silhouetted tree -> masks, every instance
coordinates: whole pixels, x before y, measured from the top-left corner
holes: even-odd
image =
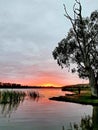
[[[71,17],[68,13],[66,9],[66,7],[64,4],[65,16],[65,17],[69,19],[72,25],[72,27],[69,31],[67,37],[62,40],[58,43],[58,45],[53,52],[53,56],[56,61],[57,59],[57,63],[63,68],[64,66],[69,68],[71,63],[75,63],[76,67],[74,67],[71,69],[72,73],[77,72],[78,72],[80,78],[88,78],[89,80],[90,85],[92,94],[93,96],[98,97],[98,11],[95,11],[91,13],[90,17],[88,17],[84,18],[82,15],[82,8],[81,3],[77,0],[75,0],[75,3],[73,7],[74,18]]]

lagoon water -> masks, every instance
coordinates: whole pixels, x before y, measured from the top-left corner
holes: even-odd
[[[73,125],[74,122],[79,123],[81,119],[81,117],[85,117],[85,115],[89,115],[92,116],[93,107],[89,105],[82,105],[73,103],[63,102],[54,101],[47,99],[50,97],[62,95],[65,95],[66,92],[63,92],[59,89],[25,89],[27,90],[22,90],[20,91],[24,91],[27,93],[30,91],[34,91],[39,92],[39,93],[41,97],[39,98],[31,98],[27,96],[25,98],[21,103],[11,106],[8,104],[6,105],[0,104],[0,130],[62,130],[62,126],[63,126],[67,129],[70,128],[70,123],[72,123]]]

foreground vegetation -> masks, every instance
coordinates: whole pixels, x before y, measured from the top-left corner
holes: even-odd
[[[0,91],[0,102],[1,104],[8,103],[12,103],[12,102],[16,103],[21,101],[24,100],[25,95],[26,96],[25,92],[17,91]]]
[[[23,102],[26,96],[30,97],[28,98],[35,100],[36,98],[38,102],[39,94],[39,93],[34,91],[26,93],[22,91],[12,91],[14,90],[10,91],[6,90],[4,91],[0,91],[0,99],[1,113],[5,116],[9,116],[10,117],[12,112],[16,110],[20,104],[21,103]]]
[[[31,91],[26,94],[25,92],[21,91],[10,91],[6,90],[4,91],[0,91],[0,104],[14,103],[16,104],[16,103],[24,100],[25,96],[28,96],[33,99],[34,97],[34,99],[40,96],[38,92],[32,91]]]
[[[90,116],[86,116],[82,118],[81,117],[81,122],[77,124],[77,123],[72,124],[71,122],[70,124],[70,129],[67,129],[68,130],[93,130],[94,127],[93,124],[92,118]],[[66,130],[66,129],[63,125],[62,128],[62,130]]]

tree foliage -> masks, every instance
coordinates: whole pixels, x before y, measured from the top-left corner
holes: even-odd
[[[85,17],[85,19],[82,15],[82,8],[81,3],[77,0],[75,0],[75,3],[73,7],[74,17],[73,19],[68,13],[66,9],[66,7],[64,4],[65,15],[70,21],[72,25],[72,29],[71,27],[70,29],[67,36],[59,42],[57,47],[54,49],[53,54],[54,59],[58,61],[57,62],[62,68],[64,67],[68,67],[73,63],[77,65],[74,69],[74,66],[71,70],[74,74],[74,72],[78,72],[80,78],[85,78],[90,77],[90,74],[91,70],[92,70],[96,79],[98,78],[98,12],[96,9],[94,12],[93,11],[89,17]]]

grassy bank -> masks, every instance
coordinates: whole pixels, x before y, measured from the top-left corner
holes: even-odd
[[[50,98],[50,100],[62,101],[67,102],[77,103],[81,104],[90,105],[98,105],[98,99],[93,98],[91,95],[90,91],[81,91],[81,94],[67,95],[63,96],[55,97]]]

